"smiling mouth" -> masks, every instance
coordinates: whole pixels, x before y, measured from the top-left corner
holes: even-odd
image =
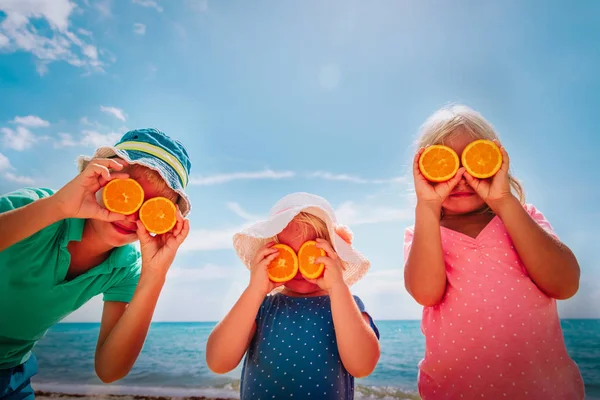
[[[128,235],[135,234],[136,232],[136,230],[124,227],[120,225],[113,222],[112,224],[116,231],[124,235]]]
[[[474,194],[471,192],[458,192],[456,193],[452,193],[451,196],[454,197],[468,197]]]

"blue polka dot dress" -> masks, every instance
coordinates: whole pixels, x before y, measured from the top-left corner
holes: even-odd
[[[256,319],[257,329],[244,360],[241,381],[240,398],[256,400],[267,399],[305,399],[309,398],[338,400],[354,398],[354,378],[347,372],[342,363],[338,351],[329,296],[309,297],[291,297],[281,294],[266,297],[261,306]],[[361,312],[366,312],[364,305],[358,297],[353,296]],[[379,331],[372,320],[371,325],[379,339]]]

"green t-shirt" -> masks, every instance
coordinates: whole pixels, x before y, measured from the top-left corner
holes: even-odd
[[[81,240],[85,219],[66,219],[53,224],[0,252],[0,369],[10,368],[21,364],[27,360],[35,343],[42,338],[48,329],[76,310],[93,297],[102,293],[104,301],[130,302],[138,282],[141,268],[141,259],[139,251],[132,244],[114,249],[105,261],[72,280],[65,280],[70,262],[70,255],[67,249],[68,242]],[[22,207],[36,200],[51,196],[54,192],[48,189],[27,188],[19,190],[0,197],[0,213]]]

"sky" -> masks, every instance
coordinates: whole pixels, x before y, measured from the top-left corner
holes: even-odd
[[[462,103],[477,109],[494,125],[511,158],[511,170],[524,184],[528,201],[544,213],[560,237],[577,255],[582,273],[580,290],[574,298],[558,303],[562,318],[600,318],[600,277],[600,257],[595,247],[600,236],[600,190],[596,182],[600,141],[596,117],[600,104],[600,3],[590,0],[567,5],[555,1],[451,2],[386,1],[370,2],[349,0],[286,2],[275,1],[147,0],[0,0],[0,195],[27,185],[58,189],[76,175],[75,158],[82,154],[91,155],[98,145],[112,144],[130,128],[155,127],[184,142],[192,159],[191,182],[188,189],[193,205],[190,221],[192,229],[169,272],[154,317],[154,321],[215,321],[222,318],[248,284],[249,274],[234,253],[231,238],[236,231],[265,216],[276,201],[290,192],[307,191],[329,199],[340,221],[354,230],[354,245],[373,263],[366,277],[352,288],[376,319],[420,319],[421,308],[404,290],[402,241],[404,229],[414,223],[411,162],[419,126],[436,109],[450,103]],[[102,300],[98,297],[70,316],[66,321],[100,321]]]

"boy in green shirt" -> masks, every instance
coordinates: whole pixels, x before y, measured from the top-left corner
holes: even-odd
[[[126,376],[134,364],[143,346],[157,301],[165,281],[166,274],[179,248],[189,233],[189,221],[184,218],[190,211],[190,204],[185,192],[191,165],[186,149],[181,143],[154,129],[141,129],[127,132],[115,146],[97,148],[93,158],[79,157],[80,174],[58,191],[39,188],[27,188],[0,196],[0,340],[0,399],[30,399],[35,396],[29,380],[37,371],[36,360],[31,351],[48,329],[98,294],[103,294],[104,305],[100,330],[95,355],[95,371],[103,382],[113,382]],[[135,214],[127,216],[111,212],[103,206],[101,190],[111,179],[134,178],[144,189],[144,200],[159,196],[167,197],[178,207],[177,223],[169,233],[151,236]],[[140,240],[140,252],[132,244]]]

